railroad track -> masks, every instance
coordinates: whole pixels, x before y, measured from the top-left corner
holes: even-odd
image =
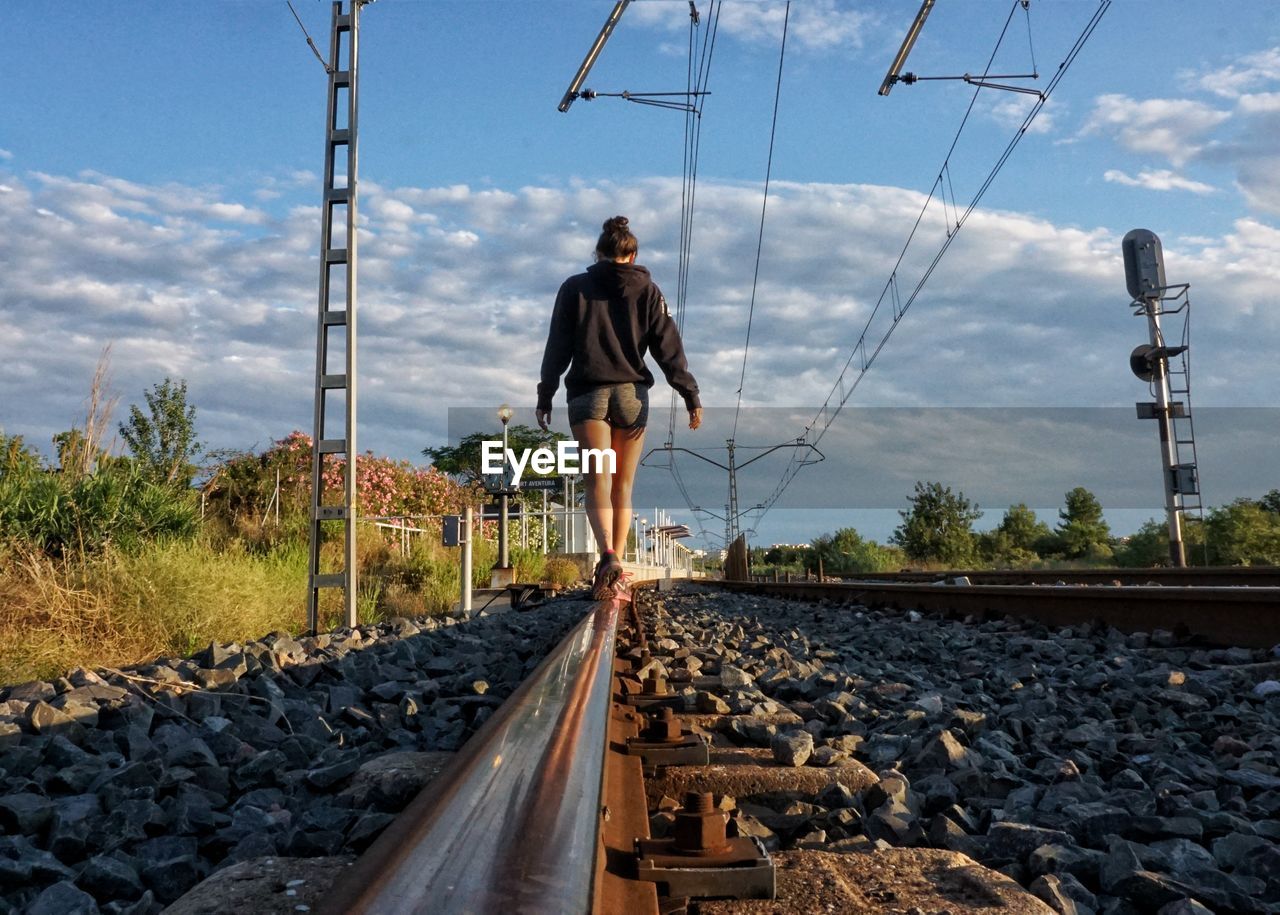
[[[1031,584],[997,583],[972,573],[924,580],[911,578],[817,582],[725,582],[725,588],[803,600],[823,600],[984,617],[1008,615],[1029,618],[1054,626],[1068,626],[1101,620],[1124,632],[1167,630],[1178,636],[1194,637],[1215,645],[1266,648],[1280,644],[1280,586],[1208,584],[1221,578],[1205,576],[1200,585],[1112,584],[1111,580],[1091,584],[1053,579]],[[1276,570],[1266,569],[1249,581],[1270,581]],[[965,584],[953,583],[963,577]],[[997,578],[1007,573],[991,573]]]
[[[1048,702],[1054,691],[1076,687],[1107,700],[1118,652],[1135,665],[1136,683],[1205,731],[1219,726],[1199,716],[1209,696],[1280,669],[1257,652],[1188,647],[1160,637],[1110,635],[1093,620],[1118,620],[1128,632],[1183,629],[1181,636],[1238,645],[1263,645],[1280,611],[1275,588],[1065,587],[1001,585],[945,586],[900,583],[730,583],[665,597],[644,586],[634,600],[601,601],[467,744],[449,773],[430,786],[342,877],[327,898],[326,912],[559,912],[914,911],[1052,911],[1008,879],[955,854],[965,850],[1033,883],[1041,897],[1067,899],[1075,891],[1127,899],[1139,909],[1152,900],[1200,899],[1225,912],[1280,902],[1280,802],[1261,824],[1265,836],[1233,870],[1206,877],[1159,873],[1139,841],[1187,841],[1198,809],[1156,804],[1163,763],[1148,768],[1158,741],[1060,723],[1057,747],[1040,739],[1036,719],[989,735],[984,721],[1012,707],[945,688],[914,698],[918,684],[962,678],[977,683],[983,668],[969,656],[958,669],[904,675],[920,647],[892,648],[902,636],[886,638],[886,664],[867,668],[903,682],[852,676],[841,652],[809,644],[851,625],[910,633],[920,618],[874,606],[940,609],[971,620],[932,618],[944,642],[991,641],[994,675],[1017,701]],[[1134,756],[1125,796],[1135,810],[1076,822],[1055,809],[1041,816],[1032,796],[1050,797],[1059,782],[1096,779],[1109,791],[1117,740]],[[1220,794],[1246,812],[1280,794],[1280,770],[1247,758],[1256,748],[1224,733],[1213,745],[1247,757],[1226,774]],[[1280,747],[1280,702],[1262,698],[1244,710],[1260,747]],[[762,617],[684,619],[662,604],[710,605],[727,594]],[[1197,836],[1208,846],[1239,826],[1225,810],[1205,814]],[[970,772],[955,759],[995,761],[997,770],[1023,766],[1028,781]],[[1078,649],[1082,672],[1049,668],[1051,660]],[[762,619],[784,618],[790,605],[806,627],[772,629]],[[766,910],[747,902],[698,902],[701,897],[774,898]],[[1131,871],[1117,877],[1101,861],[1133,855]],[[1045,625],[1072,625],[1057,644]],[[1016,605],[1025,623],[1004,620]],[[888,720],[905,733],[879,732]]]

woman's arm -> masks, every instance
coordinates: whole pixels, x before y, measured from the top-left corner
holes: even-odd
[[[649,347],[669,383],[682,397],[688,410],[691,414],[700,409],[698,384],[689,370],[678,328],[668,312],[665,299],[655,285],[655,297],[651,304],[652,308],[647,337]]]
[[[550,416],[553,398],[559,387],[560,377],[568,367],[573,357],[575,321],[574,301],[576,294],[569,288],[571,284],[567,280],[559,290],[553,311],[540,374],[541,379],[537,388],[537,413]]]

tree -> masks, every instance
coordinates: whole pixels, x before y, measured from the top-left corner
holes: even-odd
[[[1009,507],[999,525],[991,532],[979,535],[979,549],[984,559],[1001,566],[1027,566],[1039,558],[1036,545],[1044,545],[1052,536],[1052,532],[1047,524],[1039,520],[1035,513],[1022,502]]]
[[[1057,532],[1065,556],[1069,558],[1109,558],[1112,554],[1110,543],[1111,536],[1108,524],[1103,518],[1102,508],[1096,497],[1084,487],[1076,487],[1065,494],[1066,507],[1059,512],[1060,523]]]
[[[811,548],[811,565],[816,569],[818,558],[822,560],[824,574],[852,574],[883,571],[901,567],[903,557],[897,550],[880,545],[876,541],[863,538],[852,526],[837,530],[834,534],[823,535],[814,539]]]
[[[1276,514],[1280,514],[1280,489],[1272,489],[1259,499],[1257,504],[1264,510]]]
[[[910,511],[899,511],[903,523],[893,532],[892,542],[902,547],[907,557],[914,561],[935,561],[954,567],[971,563],[975,556],[975,539],[971,524],[981,516],[978,506],[965,498],[962,493],[952,493],[950,488],[936,482],[924,483],[918,481],[915,485]]]
[[[185,380],[175,383],[168,377],[144,394],[147,406],[147,414],[135,404],[130,406],[129,422],[120,424],[119,431],[144,476],[153,481],[187,488],[197,468],[191,461],[203,449],[195,434],[195,407],[187,405],[187,384]]]
[[[1169,565],[1170,560],[1168,529],[1167,523],[1153,518],[1148,520],[1115,551],[1115,558],[1121,567],[1143,568]]]
[[[1259,503],[1248,499],[1238,499],[1227,505],[1211,510],[1206,520],[1209,542],[1211,563],[1225,565],[1257,565],[1280,564],[1280,516],[1263,508]]]
[[[484,441],[501,440],[501,433],[476,432],[466,436],[455,446],[426,447],[422,453],[431,460],[436,469],[469,482],[482,481],[482,445]],[[557,442],[570,440],[568,436],[554,432],[545,432],[523,424],[508,427],[508,447],[519,454],[523,449],[554,448]],[[526,477],[537,476],[528,467],[525,472]]]

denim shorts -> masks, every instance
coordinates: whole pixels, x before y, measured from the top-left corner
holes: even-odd
[[[570,426],[574,426],[586,420],[603,420],[613,427],[621,429],[642,428],[646,425],[649,407],[647,386],[637,383],[624,383],[599,387],[569,399],[567,413]]]

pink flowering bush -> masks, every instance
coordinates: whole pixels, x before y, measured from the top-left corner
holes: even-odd
[[[248,453],[233,456],[215,468],[204,488],[207,504],[228,520],[261,519],[273,513],[272,498],[279,478],[281,513],[305,521],[310,502],[312,444],[310,436],[295,430],[260,454]],[[466,501],[478,507],[479,494],[432,467],[423,468],[366,452],[357,461],[357,510],[360,517],[369,518],[434,515],[458,512]],[[323,472],[324,504],[342,504],[347,461],[339,456],[325,455]]]

